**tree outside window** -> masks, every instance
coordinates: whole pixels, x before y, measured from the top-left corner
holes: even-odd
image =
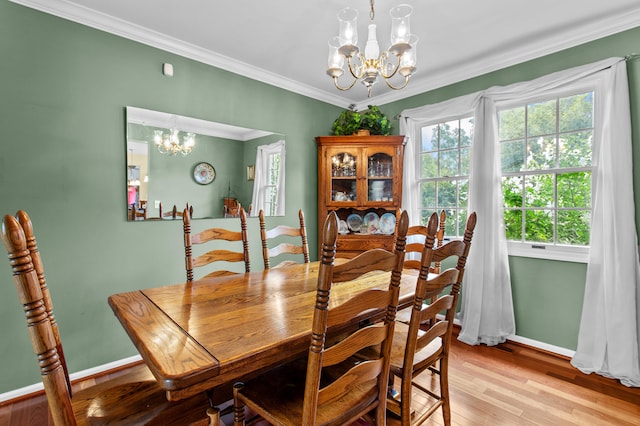
[[[513,241],[554,245],[585,246],[589,245],[591,209],[591,180],[594,92],[587,92],[569,96],[528,103],[499,111],[498,115],[501,152],[502,186],[504,201],[504,216],[507,239]]]
[[[451,237],[459,237],[463,235],[467,216],[468,185],[471,148],[473,133],[473,117],[466,117],[421,127],[420,169],[419,179],[420,181],[421,223],[427,225],[430,215],[434,212],[445,210],[447,216],[445,234]]]

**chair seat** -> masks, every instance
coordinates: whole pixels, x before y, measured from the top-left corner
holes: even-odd
[[[72,399],[73,409],[79,425],[114,424],[151,425],[208,425],[208,419],[205,414],[209,404],[205,394],[201,393],[187,400],[175,402],[168,401],[164,390],[160,387],[150,371],[144,363],[127,370],[126,374],[108,381],[100,382],[93,386],[75,391]],[[122,397],[129,394],[136,397],[130,398]]]
[[[409,324],[411,315],[411,307],[409,307],[398,311],[396,315],[396,321],[400,323]]]
[[[396,375],[401,376],[403,367],[405,351],[409,328],[408,324],[397,322],[395,326],[394,337],[391,352],[391,372]],[[442,353],[442,339],[436,336],[429,344],[422,348],[417,349],[414,356],[413,367],[415,371],[420,371],[434,363],[439,358]],[[426,331],[418,330],[418,338],[424,335]]]
[[[266,420],[273,424],[297,426],[302,425],[302,417],[307,361],[306,357],[272,370],[256,379],[247,382],[241,392],[254,403],[264,408],[268,413],[261,413]],[[342,425],[356,420],[350,416],[352,408],[357,406],[366,407],[377,398],[376,380],[372,380],[369,387],[358,386],[341,399],[327,403],[318,412],[316,426]],[[335,368],[336,375],[331,373],[332,366],[323,370],[323,378],[330,377],[338,375],[339,367]],[[268,411],[267,407],[278,407],[277,410]],[[349,413],[345,413],[345,407],[349,407]],[[321,382],[321,388],[327,384]],[[344,413],[342,418],[338,413]]]

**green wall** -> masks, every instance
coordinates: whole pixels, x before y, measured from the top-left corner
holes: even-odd
[[[131,223],[126,220],[125,192],[126,184],[125,106],[134,106],[287,135],[286,217],[270,218],[268,224],[297,223],[297,210],[303,207],[307,219],[312,257],[316,258],[317,186],[315,135],[326,134],[339,111],[337,107],[293,93],[5,1],[0,1],[0,126],[3,130],[0,142],[0,213],[4,215],[25,208],[33,220],[71,372],[79,371],[131,356],[137,352],[107,304],[107,297],[112,293],[184,281],[184,257],[181,221]],[[0,348],[1,370],[0,393],[39,382],[39,376],[7,260],[0,262]],[[228,224],[231,219],[195,220],[192,230]],[[250,253],[254,269],[262,269],[260,244],[251,244]],[[260,241],[257,218],[249,218],[250,241]],[[165,77],[161,71],[164,62],[173,63],[174,77]],[[245,169],[242,164],[239,171],[244,180]],[[216,165],[216,156],[208,161]]]
[[[0,141],[0,213],[7,214],[23,208],[31,214],[41,249],[71,372],[75,372],[131,356],[137,352],[107,305],[107,297],[112,293],[184,281],[181,222],[126,222],[125,190],[126,183],[125,106],[133,106],[285,134],[287,143],[287,216],[268,220],[270,224],[297,222],[297,209],[304,208],[312,258],[317,257],[317,169],[314,136],[328,134],[339,108],[162,51],[1,0],[0,5],[0,123],[3,132]],[[511,257],[510,261],[518,335],[575,350],[587,265]],[[633,53],[640,38],[640,30],[632,30],[559,53],[380,107],[390,118],[404,109],[440,101],[496,85],[504,85],[611,56]],[[23,312],[16,299],[7,261],[0,263],[0,356],[2,360],[0,393],[39,382],[39,376],[25,328]],[[633,121],[637,124],[637,105],[640,64],[629,64]],[[227,224],[224,219],[194,221],[193,230]],[[260,243],[250,245],[253,269],[261,269]],[[250,241],[259,241],[257,218],[249,218]],[[169,78],[161,74],[163,62],[173,63],[176,76]],[[638,126],[633,128],[634,144],[639,143]],[[633,175],[637,185],[640,173]]]

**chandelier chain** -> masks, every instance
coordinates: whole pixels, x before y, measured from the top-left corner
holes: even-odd
[[[370,0],[370,20],[373,21],[374,21],[375,16],[374,1],[375,0]]]

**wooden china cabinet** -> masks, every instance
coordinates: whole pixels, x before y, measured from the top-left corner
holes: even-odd
[[[319,239],[321,239],[321,230],[326,217],[332,210],[337,213],[340,223],[337,247],[337,256],[351,258],[364,251],[375,248],[393,249],[395,226],[401,207],[404,136],[318,136],[316,140],[318,151],[318,213]]]

